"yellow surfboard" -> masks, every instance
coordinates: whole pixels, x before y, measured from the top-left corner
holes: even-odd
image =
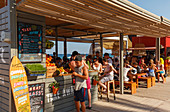
[[[11,87],[14,99],[16,110],[18,112],[31,112],[30,104],[29,93],[28,86],[28,82],[26,72],[22,64],[19,59],[15,56],[14,56],[11,63],[10,68],[10,79]]]

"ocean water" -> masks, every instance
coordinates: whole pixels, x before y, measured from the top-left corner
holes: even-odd
[[[58,58],[59,57],[62,59],[64,55],[65,54],[58,54]],[[69,58],[70,60],[71,54],[67,54],[67,58]],[[110,54],[109,53],[110,57],[111,57],[115,56]],[[88,54],[82,54],[80,55],[84,55],[88,56]],[[51,56],[53,56],[53,54],[48,54]],[[104,55],[103,56],[104,58]]]
[[[58,54],[58,58],[59,57],[62,59],[64,56],[64,54]],[[67,58],[69,58],[70,60],[71,54],[67,54]],[[53,54],[48,54],[51,56],[53,56]],[[87,56],[89,55],[87,54],[82,54]]]

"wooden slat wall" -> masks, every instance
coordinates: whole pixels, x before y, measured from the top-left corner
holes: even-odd
[[[8,43],[2,42],[0,40],[0,111],[3,112],[9,112],[10,109],[9,108],[10,97],[9,92],[10,94],[9,90],[10,84],[9,79],[9,75],[10,59],[11,61],[10,54],[10,45]],[[0,9],[0,35],[2,31],[7,31],[9,30],[8,15],[8,7],[4,7]]]

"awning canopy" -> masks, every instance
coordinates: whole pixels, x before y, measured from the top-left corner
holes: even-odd
[[[103,40],[103,47],[108,50],[111,49],[113,49],[114,46],[113,46],[115,42],[118,42],[119,41],[119,37],[104,37]],[[85,39],[79,38],[73,37],[75,38],[67,38],[67,42],[73,42],[88,43],[93,43],[93,41],[98,44],[100,44],[100,40],[98,39],[95,40],[91,39]],[[129,41],[128,42],[128,48],[131,48],[132,47],[132,43],[128,38],[124,38],[124,41]],[[46,36],[46,39],[50,40],[55,41],[55,37],[51,36]],[[58,41],[63,41],[66,39],[62,37],[58,37]],[[127,42],[123,43],[125,44]]]
[[[129,48],[126,50],[156,50],[156,47],[146,47],[144,48]],[[163,46],[163,48],[164,48],[164,47]]]
[[[46,17],[46,26],[58,27],[58,36],[63,37],[83,37],[87,35],[90,36],[94,36],[103,33],[105,34],[114,32],[111,36],[119,35],[119,33],[123,33],[126,35],[141,35],[153,37],[164,37],[170,35],[170,21],[164,17],[160,17],[147,11],[132,3],[126,0],[21,0],[17,6],[17,10],[23,11]]]

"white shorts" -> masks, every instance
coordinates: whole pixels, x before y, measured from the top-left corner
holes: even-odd
[[[113,76],[109,76],[111,75],[103,77],[100,81],[102,82],[100,83],[105,83],[105,82],[113,80]]]

